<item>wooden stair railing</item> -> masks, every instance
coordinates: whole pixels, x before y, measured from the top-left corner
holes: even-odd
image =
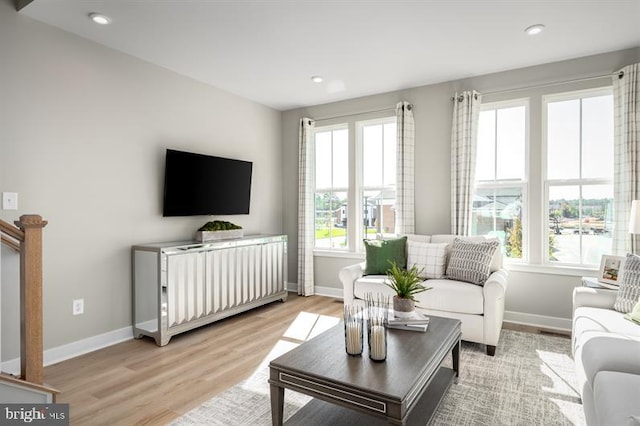
[[[19,220],[14,222],[14,226],[0,219],[0,231],[2,243],[20,252],[20,354],[21,366],[20,379],[38,385],[42,385],[44,377],[43,370],[43,338],[42,307],[42,229],[48,224],[38,215],[22,215]]]

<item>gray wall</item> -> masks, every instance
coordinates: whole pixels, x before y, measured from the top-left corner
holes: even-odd
[[[457,91],[474,89],[484,93],[581,78],[613,72],[625,65],[640,62],[640,47],[622,51],[510,71],[329,104],[286,111],[282,117],[283,139],[284,228],[290,239],[289,262],[290,281],[296,281],[297,249],[297,137],[298,121],[303,116],[313,118],[331,117],[391,107],[401,100],[406,100],[414,104],[416,147],[416,171],[415,180],[416,202],[416,232],[423,234],[450,233],[450,132],[452,112],[451,96]],[[506,302],[507,318],[516,321],[566,329],[571,313],[571,294],[574,287],[580,284],[580,274],[595,275],[594,271],[555,271],[540,266],[516,269],[511,272]],[[533,89],[525,89],[505,94],[486,95],[483,101],[495,101],[531,97],[531,126],[530,155],[539,163],[540,147],[541,94],[598,87],[609,79],[598,80]],[[359,261],[353,258],[315,256],[315,283],[326,293],[340,293],[340,285],[337,275],[340,268]],[[540,193],[530,193],[532,219],[539,219],[542,210],[534,201],[540,199]],[[532,238],[532,260],[540,262],[542,249],[540,238]],[[532,170],[531,180],[541,179],[540,170]]]
[[[251,214],[221,218],[241,224],[247,233],[282,233],[281,113],[277,111],[187,78],[17,14],[9,0],[0,1],[0,191],[19,192],[19,211],[0,211],[0,218],[11,223],[22,214],[37,213],[50,222],[44,232],[44,345],[51,348],[131,325],[130,246],[139,243],[191,239],[197,228],[212,217],[162,218],[161,211],[163,185],[164,153],[167,147],[254,161]],[[2,360],[17,357],[17,257],[3,247],[2,268]],[[85,298],[85,315],[72,316],[72,299]]]

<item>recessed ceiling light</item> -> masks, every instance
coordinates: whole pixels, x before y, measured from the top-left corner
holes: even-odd
[[[102,25],[106,25],[111,23],[111,18],[105,15],[98,13],[89,13],[89,18],[95,23]]]
[[[316,75],[314,76],[312,76],[311,79],[314,83],[322,83],[324,79],[323,78],[322,76]]]
[[[545,28],[545,26],[541,24],[536,24],[530,26],[525,29],[525,33],[529,35],[536,35],[542,32]]]

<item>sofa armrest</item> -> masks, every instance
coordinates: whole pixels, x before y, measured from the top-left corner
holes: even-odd
[[[608,309],[613,309],[617,294],[618,292],[607,289],[602,289],[586,287],[575,287],[573,293],[573,313],[578,308],[584,306]]]
[[[339,272],[339,279],[341,280],[343,287],[343,300],[344,304],[352,304],[354,300],[354,284],[356,280],[364,275],[365,266],[365,262],[361,262],[347,267],[342,268]]]
[[[504,314],[505,298],[507,286],[508,272],[504,269],[499,269],[491,274],[483,286],[484,306],[484,329],[485,343],[488,345],[496,346],[498,342],[502,325]]]

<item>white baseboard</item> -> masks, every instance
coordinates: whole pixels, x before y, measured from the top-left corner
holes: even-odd
[[[128,326],[120,329],[111,331],[100,335],[94,336],[50,349],[45,350],[43,354],[43,360],[44,366],[50,365],[113,345],[133,338],[132,326]],[[13,374],[20,374],[20,359],[16,358],[2,363],[2,371]]]
[[[504,321],[519,324],[545,328],[548,329],[562,331],[571,331],[572,327],[572,321],[569,319],[539,315],[509,311],[504,311]]]
[[[285,286],[286,290],[289,292],[293,292],[297,293],[298,289],[297,283],[287,282],[286,281]]]
[[[319,286],[314,286],[314,293],[317,295],[335,298],[342,299],[343,299],[343,292],[342,288],[329,287]]]
[[[335,298],[343,299],[343,290],[340,288],[320,286],[315,285],[314,288],[314,294],[317,295]],[[298,289],[297,283],[286,282],[286,287],[287,291],[297,293]]]

